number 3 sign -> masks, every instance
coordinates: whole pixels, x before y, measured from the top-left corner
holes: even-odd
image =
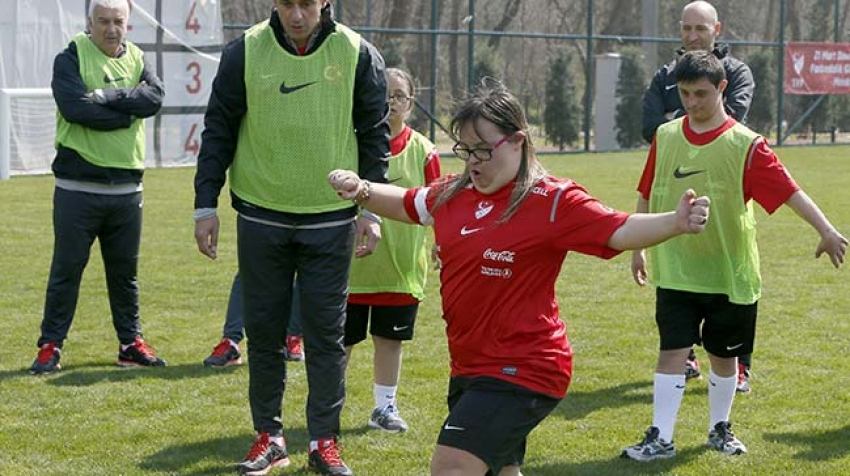
[[[146,121],[148,148],[147,166],[157,166],[190,165],[195,163],[200,146],[200,136],[203,126],[203,116],[210,93],[213,79],[218,65],[217,60],[223,47],[223,36],[219,1],[213,0],[133,0],[134,10],[130,16],[128,38],[144,50],[147,62],[152,66],[165,84],[166,93],[162,109],[154,119]]]

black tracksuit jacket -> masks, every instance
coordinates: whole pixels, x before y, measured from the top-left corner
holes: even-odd
[[[675,112],[675,117],[683,116],[685,112],[682,106],[673,72],[677,63],[675,59],[656,71],[649,87],[643,97],[643,120],[642,135],[647,142],[651,142],[658,127],[668,121],[664,117],[665,113]],[[720,59],[724,67],[728,84],[724,92],[724,99],[726,111],[739,122],[744,123],[752,101],[755,84],[751,70],[745,63],[729,55],[729,46],[724,43],[716,43],[712,52]],[[676,53],[681,56],[686,50],[680,49]]]

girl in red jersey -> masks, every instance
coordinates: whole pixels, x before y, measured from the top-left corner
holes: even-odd
[[[433,226],[440,270],[442,304],[451,362],[448,398],[449,414],[443,424],[431,462],[432,475],[520,475],[528,434],[553,410],[566,393],[572,373],[572,354],[564,322],[559,318],[554,285],[569,250],[609,259],[623,250],[648,247],[683,233],[699,233],[705,228],[710,200],[689,190],[681,198],[674,212],[630,215],[605,206],[572,180],[549,176],[537,159],[522,106],[501,84],[491,82],[468,98],[453,117],[451,131],[458,141],[452,150],[467,164],[463,172],[428,186],[406,189],[392,185],[369,183],[350,171],[334,170],[328,179],[341,198],[349,199],[373,212],[393,220]]]

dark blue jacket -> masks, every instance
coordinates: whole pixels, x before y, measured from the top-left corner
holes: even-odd
[[[681,102],[673,71],[678,61],[673,60],[656,71],[649,87],[643,97],[643,120],[642,134],[647,142],[651,142],[657,128],[668,120],[663,116],[669,112],[675,112],[675,118],[685,115]],[[752,102],[755,85],[751,70],[745,63],[729,55],[729,46],[724,43],[716,43],[713,51],[714,55],[720,59],[724,67],[728,84],[724,92],[724,99],[726,111],[739,122],[744,123]],[[680,57],[686,50],[680,49],[676,52]]]

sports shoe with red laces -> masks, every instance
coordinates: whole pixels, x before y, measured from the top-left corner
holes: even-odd
[[[241,354],[239,349],[238,344],[227,338],[223,338],[214,348],[210,356],[203,361],[204,366],[211,367],[220,368],[232,365],[238,365],[242,364]]]
[[[745,364],[739,363],[738,366],[738,372],[736,390],[737,393],[749,393],[751,390],[751,388],[749,380],[750,374],[749,370]]]
[[[696,379],[701,379],[701,375],[700,368],[698,360],[694,357],[693,359],[689,358],[686,362],[684,374],[687,380]]]
[[[167,366],[166,362],[157,356],[151,347],[140,337],[136,337],[133,343],[124,348],[123,344],[119,346],[118,360],[117,364],[122,367],[131,366]]]
[[[263,432],[258,435],[256,439],[244,461],[237,465],[237,473],[240,475],[252,476],[265,475],[273,468],[278,467],[286,467],[290,465],[290,460],[287,453],[285,441],[280,445],[274,443],[270,437],[269,433]]]
[[[334,438],[329,438],[317,440],[318,448],[310,451],[308,467],[311,470],[324,476],[353,476],[354,473],[345,464],[340,457],[338,447]]]
[[[286,360],[288,361],[299,362],[304,360],[304,355],[302,345],[302,336],[298,335],[292,335],[286,337]]]
[[[61,350],[55,342],[47,342],[41,346],[36,358],[29,370],[30,374],[34,375],[45,374],[50,374],[51,372],[61,370],[62,366],[58,363],[61,357]]]

